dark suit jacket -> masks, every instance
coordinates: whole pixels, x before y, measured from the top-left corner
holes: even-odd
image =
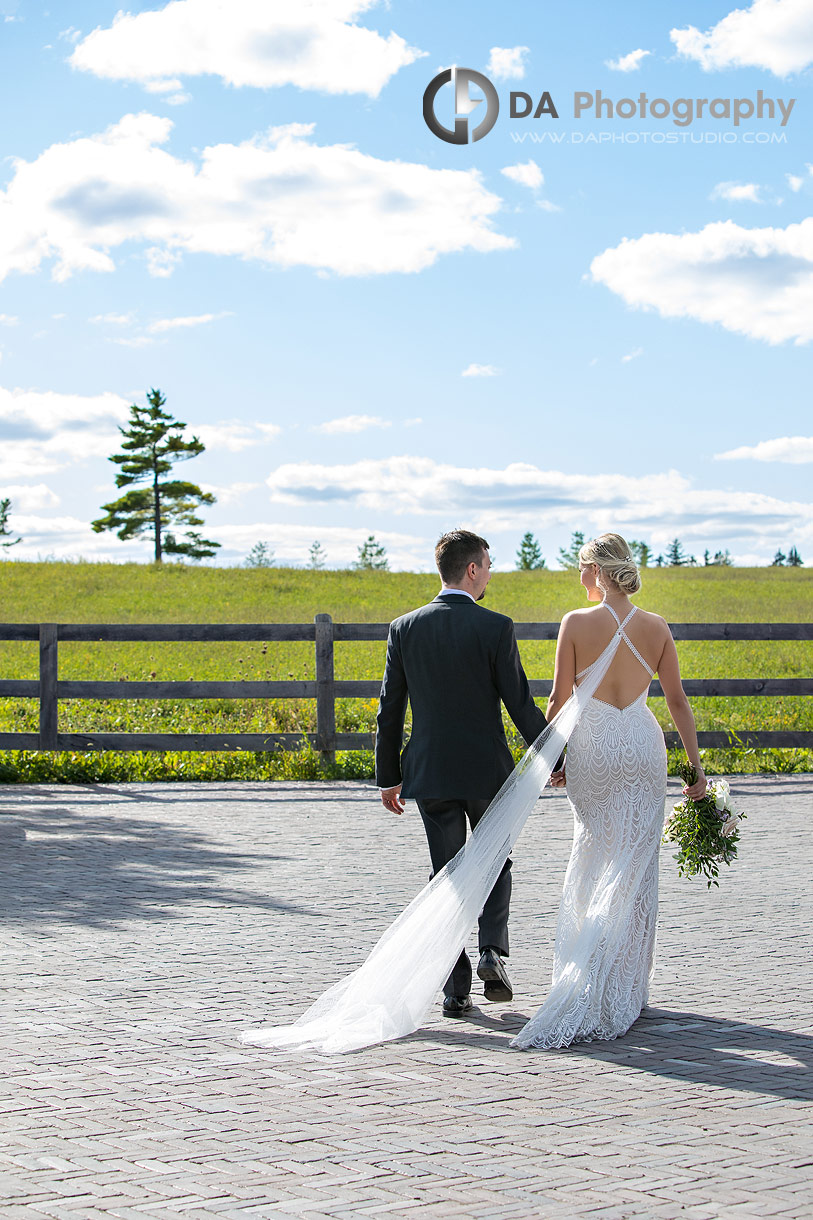
[[[503,730],[500,702],[504,703],[510,717],[529,745],[547,724],[544,715],[534,703],[518,653],[512,619],[483,608],[467,596],[442,592],[434,601],[391,623],[377,722],[376,747],[376,782],[382,789],[403,783],[402,797],[434,799],[460,798],[491,799],[515,766]],[[413,722],[411,740],[401,753],[407,697],[411,703]]]

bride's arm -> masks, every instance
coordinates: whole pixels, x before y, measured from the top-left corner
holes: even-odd
[[[553,685],[552,691],[548,701],[546,715],[549,722],[571,695],[575,679],[575,649],[567,614],[562,621],[557,641]],[[550,781],[552,788],[565,787],[564,753],[551,777]]]
[[[677,651],[670,632],[658,665],[658,675],[669,712],[682,741],[690,762],[697,772],[697,782],[690,787],[684,786],[683,793],[693,799],[700,799],[705,795],[707,783],[699,754],[695,721],[691,707],[682,686]]]
[[[553,686],[547,707],[546,716],[549,722],[567,701],[572,692],[576,674],[575,649],[569,615],[564,615],[557,640],[554,670]]]

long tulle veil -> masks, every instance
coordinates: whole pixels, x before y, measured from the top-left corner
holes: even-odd
[[[532,744],[499,791],[462,849],[429,883],[386,930],[361,967],[326,991],[296,1022],[287,1026],[269,1026],[242,1034],[242,1040],[264,1046],[318,1050],[324,1053],[342,1053],[407,1035],[419,1028],[459,955],[505,861],[587,703],[605,675],[621,640],[617,632],[580,686]]]

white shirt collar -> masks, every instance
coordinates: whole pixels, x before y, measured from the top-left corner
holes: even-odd
[[[468,591],[456,588],[442,587],[441,594],[456,594],[470,598],[473,601],[477,601]]]

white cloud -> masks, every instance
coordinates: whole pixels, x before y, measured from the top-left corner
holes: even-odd
[[[175,0],[160,9],[133,14],[119,12],[109,28],[97,28],[77,45],[69,60],[72,66],[108,79],[138,81],[154,90],[179,88],[179,77],[216,74],[228,85],[266,88],[288,85],[335,94],[361,92],[375,98],[396,72],[425,54],[391,31],[387,37],[357,23],[360,16],[375,6],[378,0],[310,0],[291,5],[261,0]]]
[[[54,507],[60,503],[60,497],[44,483],[37,484],[11,485],[4,483],[1,490],[0,498],[9,498],[11,502],[11,512],[15,519],[20,512],[29,512],[37,509]]]
[[[642,49],[637,49],[624,56],[620,56],[618,59],[605,61],[606,66],[612,70],[624,72],[631,72],[639,69],[644,58],[650,55],[650,51]]]
[[[621,357],[621,362],[626,363],[630,362],[638,358],[642,355],[644,350],[641,346],[629,352]]]
[[[645,536],[660,548],[678,533],[686,544],[720,537],[727,539],[732,550],[740,544],[774,546],[777,535],[813,536],[813,504],[781,500],[761,493],[699,486],[676,471],[638,476],[611,474],[576,474],[543,470],[529,463],[514,463],[502,469],[461,467],[406,455],[333,466],[306,462],[279,465],[266,479],[273,503],[304,506],[326,504],[334,511],[351,507],[375,514],[384,512],[434,518],[438,523],[465,520],[484,533],[529,528],[588,529],[592,532],[615,529],[635,537]]]
[[[44,558],[67,559],[83,557],[91,560],[122,562],[144,560],[149,557],[149,541],[121,542],[112,533],[94,534],[88,521],[69,516],[46,516],[15,513],[12,523],[15,532],[21,536],[22,542],[14,548],[13,555],[16,560]]]
[[[722,182],[715,185],[709,197],[713,200],[720,199],[732,202],[751,202],[758,203],[762,202],[760,195],[761,188],[758,184],[750,183],[743,184],[735,182]]]
[[[53,277],[61,281],[81,270],[112,272],[116,267],[111,250],[143,242],[151,275],[168,276],[183,252],[199,252],[253,259],[283,267],[304,266],[348,276],[416,272],[433,265],[441,254],[471,249],[481,252],[514,248],[517,242],[491,227],[502,200],[484,187],[479,170],[432,169],[425,165],[370,156],[347,144],[317,145],[311,141],[312,125],[290,124],[237,144],[223,143],[203,149],[198,164],[175,157],[164,148],[174,124],[167,118],[144,113],[126,116],[103,133],[51,146],[32,162],[16,159],[11,183],[0,194],[0,278],[14,270],[31,274],[47,259],[54,259]]]
[[[113,337],[110,341],[119,345],[136,349],[151,345],[156,341],[149,335],[142,334],[125,337]]]
[[[120,437],[116,427],[127,418],[129,403],[112,392],[91,396],[63,394],[47,391],[0,388],[0,478],[4,482],[32,478],[61,469],[74,462],[80,462],[90,457],[107,456]]]
[[[813,21],[810,0],[755,0],[749,9],[735,9],[704,34],[694,26],[683,29],[672,29],[669,35],[679,54],[696,61],[706,70],[718,70],[733,67],[751,66],[767,69],[779,77],[802,71],[813,62]]]
[[[203,424],[195,427],[193,431],[209,450],[215,449],[239,452],[273,440],[282,431],[278,425],[249,423],[233,420],[210,424]]]
[[[185,104],[192,100],[192,95],[187,92],[179,92],[166,96],[165,101],[170,105],[176,106]]]
[[[182,82],[178,79],[166,79],[148,80],[143,82],[146,91],[153,94],[157,94],[168,93],[182,89]]]
[[[608,249],[593,259],[590,269],[594,282],[605,284],[632,307],[656,309],[663,317],[691,317],[706,323],[718,323],[729,330],[776,344],[791,340],[801,345],[813,339],[813,217],[784,228],[747,229],[729,220],[712,224],[693,234],[650,233]]]
[[[391,426],[391,422],[380,417],[360,414],[352,414],[347,416],[338,418],[313,426],[313,431],[329,434],[341,434],[358,433],[371,428],[385,428]]]
[[[107,314],[93,316],[88,320],[94,324],[117,325],[130,325],[134,319],[134,313],[123,314],[109,313]]]
[[[246,495],[263,485],[259,483],[247,482],[236,482],[231,484],[225,484],[202,483],[201,487],[206,492],[214,494],[219,505],[223,506],[240,503]]]
[[[526,67],[525,59],[530,49],[526,46],[516,46],[511,48],[492,47],[489,60],[486,68],[486,74],[499,80],[518,79],[524,79]]]
[[[181,260],[182,256],[180,252],[176,250],[162,249],[154,246],[147,249],[146,256],[149,274],[155,278],[169,278]]]
[[[423,423],[422,417],[412,417],[403,421],[403,427],[412,427],[420,425]]]
[[[760,442],[753,446],[742,446],[713,456],[718,460],[752,460],[766,462],[777,462],[793,464],[806,464],[813,463],[813,437],[795,436],[797,437],[780,437]]]
[[[12,479],[24,479],[59,470],[90,457],[108,457],[121,440],[118,428],[129,416],[129,402],[110,392],[93,397],[27,390],[0,388],[0,490]],[[282,431],[277,424],[228,420],[188,428],[187,432],[197,434],[208,449],[238,452],[269,443]]]
[[[255,423],[254,426],[267,441],[275,440],[282,432],[282,427],[276,424],[264,423]]]
[[[791,174],[786,174],[786,180],[790,189],[794,192],[798,192],[804,183],[804,179],[803,177]]]
[[[489,364],[484,364],[472,363],[461,372],[461,377],[492,377],[498,375],[500,371],[497,367]]]
[[[218,313],[210,313],[198,315],[160,319],[149,324],[146,329],[150,333],[162,333],[176,329],[185,329],[199,326],[226,317],[233,316],[230,311],[222,311]]]
[[[512,181],[535,190],[541,188],[544,183],[544,175],[535,160],[531,159],[526,163],[522,163],[502,168],[501,173]]]
[[[0,314],[0,325],[11,326],[17,325],[19,320],[16,316],[4,314]]]

